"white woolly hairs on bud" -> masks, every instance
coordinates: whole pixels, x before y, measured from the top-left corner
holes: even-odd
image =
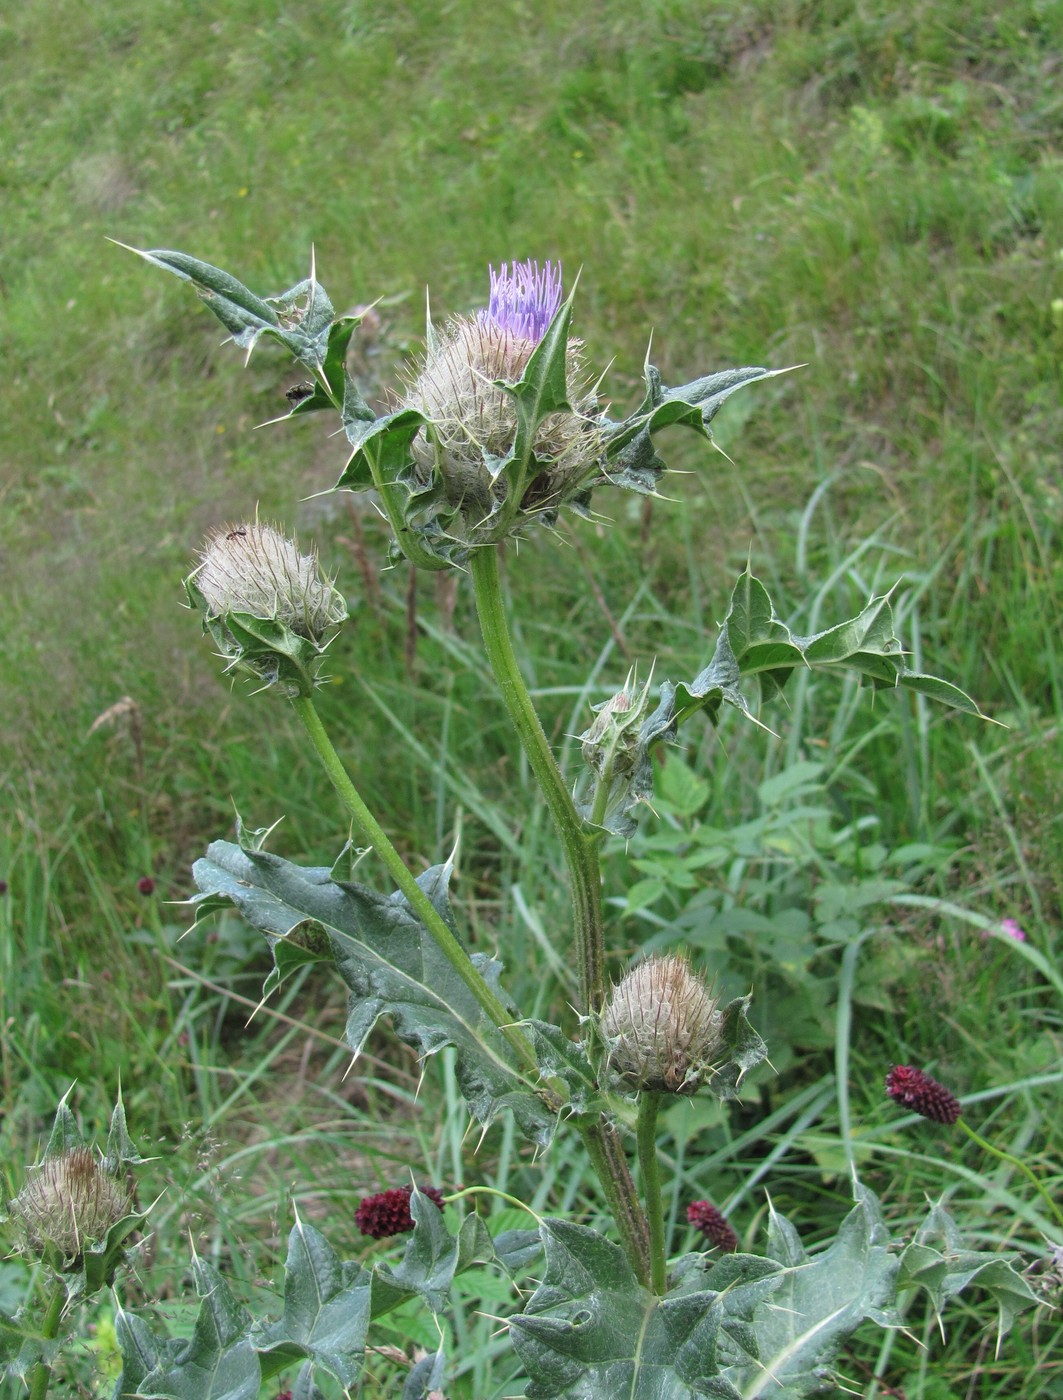
[[[106,1170],[91,1148],[79,1146],[47,1158],[37,1167],[32,1169],[19,1195],[11,1204],[12,1214],[21,1227],[28,1248],[41,1252],[50,1246],[67,1259],[75,1258],[90,1244],[103,1240],[111,1227],[130,1210],[130,1194],[122,1182]]]
[[[245,613],[264,620],[275,620],[289,625],[295,633],[317,640],[330,628],[343,622],[347,615],[346,603],[321,570],[315,553],[301,554],[296,543],[271,525],[255,523],[224,527],[209,536],[201,553],[201,562],[192,579],[211,617],[223,617],[227,613]]]
[[[610,1064],[623,1080],[636,1089],[677,1093],[695,1093],[721,1046],[721,1023],[718,1003],[702,979],[693,973],[684,958],[672,955],[651,957],[640,963],[615,987],[602,1017],[602,1030],[609,1046]]]

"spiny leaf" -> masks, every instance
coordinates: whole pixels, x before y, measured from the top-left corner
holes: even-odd
[[[610,425],[607,441],[605,479],[611,483],[646,494],[653,494],[666,466],[656,452],[652,439],[654,434],[669,426],[683,425],[711,438],[709,424],[729,396],[745,385],[770,378],[789,371],[752,367],[727,370],[701,378],[678,388],[666,389],[656,368],[647,361],[644,366],[646,393],[638,409],[625,420]]]
[[[191,1339],[184,1341],[166,1339],[161,1347],[144,1324],[131,1322],[126,1314],[120,1314],[116,1329],[124,1352],[128,1344],[132,1350],[125,1360],[131,1379],[140,1371],[135,1391],[117,1389],[116,1397],[135,1395],[170,1400],[257,1400],[261,1385],[261,1370],[256,1352],[248,1336],[250,1316],[236,1300],[221,1275],[203,1260],[193,1260],[197,1291],[202,1299]],[[143,1367],[151,1359],[153,1368],[144,1375]],[[126,1385],[126,1369],[118,1386]]]
[[[333,961],[350,991],[346,1032],[349,1046],[358,1054],[379,1018],[388,1015],[399,1037],[425,1056],[452,1044],[457,1050],[457,1078],[474,1116],[486,1123],[509,1106],[523,1132],[538,1141],[547,1141],[553,1129],[553,1117],[515,1066],[511,1047],[481,1008],[401,894],[382,895],[359,883],[335,881],[327,868],[303,868],[267,853],[216,841],[192,870],[201,893],[196,922],[230,903],[275,946],[309,924],[324,929]],[[445,920],[452,923],[447,895],[450,864],[429,869],[417,881]],[[500,964],[477,953],[472,960],[490,987],[499,994]]]
[[[719,1286],[711,1267],[699,1273],[687,1268],[682,1286],[661,1300],[639,1285],[619,1248],[589,1228],[549,1218],[540,1227],[546,1254],[546,1275],[522,1314],[509,1320],[515,1348],[532,1380],[525,1394],[533,1400],[614,1400],[618,1395],[638,1400],[682,1400],[699,1395],[737,1400],[738,1393],[723,1374],[723,1368],[738,1357],[749,1360],[750,1318],[760,1299],[772,1288],[773,1265],[745,1256],[731,1256],[720,1264]]]
[[[967,1249],[951,1216],[941,1205],[935,1205],[900,1258],[900,1287],[917,1286],[926,1290],[936,1310],[940,1311],[948,1300],[973,1284],[986,1289],[998,1307],[998,1333],[1002,1336],[1008,1332],[1018,1312],[1040,1301],[1026,1281],[1013,1267],[1020,1256]]]
[[[250,1336],[257,1349],[266,1351],[281,1347],[290,1349],[328,1371],[346,1388],[354,1385],[361,1371],[370,1306],[371,1275],[357,1263],[341,1261],[326,1240],[313,1226],[298,1220],[290,1232],[284,1276],[284,1313],[280,1321],[255,1328]]]
[[[755,680],[765,701],[778,697],[796,669],[854,673],[878,689],[908,689],[972,715],[982,717],[976,702],[950,683],[908,668],[900,641],[895,634],[888,596],[874,596],[857,616],[811,636],[795,635],[777,616],[766,589],[747,567],[735,585],[711,660],[691,681],[677,685],[662,683],[658,708],[644,722],[623,774],[612,779],[602,826],[627,840],[637,827],[631,812],[652,794],[653,772],[650,753],[660,743],[674,742],[680,725],[702,709],[715,724],[725,703],[753,719],[753,711],[741,683]],[[595,807],[594,782],[587,778],[576,804],[582,817],[589,819]]]
[[[465,1218],[457,1235],[451,1235],[441,1212],[432,1201],[415,1187],[411,1195],[410,1208],[415,1224],[413,1235],[407,1244],[402,1262],[393,1267],[382,1261],[374,1272],[372,1306],[373,1316],[378,1317],[409,1297],[419,1296],[433,1313],[440,1313],[446,1308],[454,1278],[475,1264],[490,1261],[494,1256],[494,1248],[486,1227],[478,1215],[471,1214]]]

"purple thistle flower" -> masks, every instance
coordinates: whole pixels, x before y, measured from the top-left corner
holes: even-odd
[[[895,1066],[888,1073],[885,1083],[886,1094],[896,1102],[932,1121],[949,1125],[954,1124],[961,1115],[961,1107],[959,1101],[951,1091],[920,1069],[909,1066]]]
[[[562,293],[562,266],[548,261],[540,268],[538,261],[528,260],[520,263],[503,263],[497,272],[493,266],[489,268],[491,287],[488,309],[480,313],[481,323],[493,325],[504,332],[528,341],[539,343],[560,305]]]

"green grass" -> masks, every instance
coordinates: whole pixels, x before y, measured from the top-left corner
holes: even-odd
[[[437,321],[482,299],[487,262],[532,254],[581,268],[576,325],[617,406],[634,401],[649,333],[667,383],[735,363],[806,366],[732,401],[717,423],[726,458],[676,436],[663,502],[598,495],[609,529],[574,523],[527,540],[508,571],[518,645],[550,736],[574,771],[589,704],[619,686],[631,661],[687,677],[708,658],[731,580],[749,556],[793,627],[811,631],[892,584],[904,639],[925,665],[966,688],[1007,730],[808,676],[766,718],[778,738],[728,723],[688,738],[688,762],[712,781],[706,820],[733,827],[756,815],[758,786],[804,758],[829,764],[826,801],[868,848],[922,843],[936,854],[917,879],[928,906],[872,904],[848,991],[835,948],[808,964],[823,1025],[792,1036],[779,1078],[761,1074],[731,1118],[696,1103],[671,1113],[675,1221],[692,1195],[728,1198],[741,1233],[756,1236],[766,1187],[812,1239],[829,1234],[845,1206],[842,1112],[848,1113],[862,1169],[904,1222],[941,1190],[981,1243],[1040,1251],[1037,1202],[976,1149],[898,1124],[880,1089],[889,1062],[920,1062],[984,1102],[984,1123],[1058,1184],[1063,1141],[1054,1113],[1061,1003],[1038,968],[948,911],[1017,918],[1046,958],[1057,957],[1062,868],[1060,366],[1063,349],[1063,107],[1052,65],[1063,39],[1058,3],[638,3],[386,5],[325,0],[88,6],[30,0],[0,18],[2,257],[0,264],[0,878],[0,1161],[9,1191],[72,1079],[86,1124],[102,1126],[120,1076],[134,1134],[159,1158],[144,1193],[167,1186],[132,1299],[178,1292],[189,1237],[250,1289],[275,1275],[293,1196],[354,1252],[366,1248],[349,1223],[357,1196],[400,1173],[498,1185],[543,1208],[597,1212],[578,1161],[531,1160],[505,1127],[479,1151],[424,1107],[455,1091],[446,1064],[419,1070],[386,1033],[347,1079],[341,987],[297,979],[276,1009],[245,1026],[267,959],[236,921],[180,941],[191,861],[241,813],[292,859],[332,860],[346,828],[284,707],[225,688],[178,587],[205,529],[258,509],[316,535],[356,613],[337,645],[323,710],[369,801],[411,861],[438,859],[461,830],[459,909],[477,947],[502,950],[516,999],[531,1012],[560,1011],[569,994],[563,882],[556,849],[486,675],[466,586],[450,598],[419,578],[413,633],[405,572],[380,572],[387,541],[374,513],[303,499],[332,485],[344,462],[341,442],[312,422],[259,431],[296,375],[268,348],[246,370],[186,289],[105,241],[186,249],[273,293],[316,267],[339,308],[382,299],[380,332],[357,353],[375,393],[420,342],[426,283]],[[1056,1322],[1026,1315],[996,1358],[977,1294],[938,1340],[921,1315],[880,1361],[880,1336],[854,1343],[846,1373],[870,1397],[874,1374],[911,1397],[1051,1395]],[[506,1394],[506,1348],[471,1308],[455,1322],[463,1368],[454,1395]],[[730,875],[736,899],[814,910],[819,873],[774,865]],[[853,1004],[842,1093],[828,1045]],[[618,955],[647,937],[637,920],[616,918],[610,934]],[[381,1361],[375,1393],[392,1394],[399,1370]]]

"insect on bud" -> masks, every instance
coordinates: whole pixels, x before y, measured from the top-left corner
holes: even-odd
[[[694,974],[684,958],[673,955],[652,957],[640,963],[616,986],[601,1019],[602,1030],[608,1044],[610,1065],[628,1088],[684,1094],[696,1093],[722,1046],[722,1021],[717,1001],[701,978]]]
[[[267,684],[280,683],[288,695],[310,694],[320,656],[335,630],[348,616],[345,600],[321,571],[316,554],[301,554],[296,544],[273,527],[254,522],[224,528],[207,537],[198,567],[185,582],[190,601],[203,612],[205,626],[232,667],[240,668]]]
[[[300,555],[297,544],[269,525],[250,523],[215,531],[205,543],[200,564],[192,578],[210,616],[223,617],[228,613],[244,613],[259,619],[284,623],[298,635],[319,642],[328,630],[346,620],[347,610],[343,597],[322,574],[315,554]]]
[[[116,1176],[107,1171],[92,1148],[79,1146],[46,1158],[39,1166],[32,1168],[25,1185],[10,1206],[13,1217],[21,1224],[26,1250],[65,1268],[76,1261],[86,1248],[103,1241],[112,1226],[130,1213],[131,1194]]]

